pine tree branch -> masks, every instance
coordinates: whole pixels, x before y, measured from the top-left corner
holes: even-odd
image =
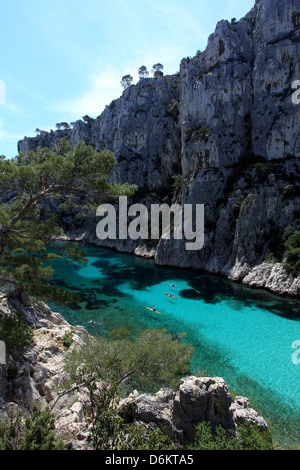
[[[50,408],[50,410],[52,410],[60,398],[61,398],[69,393],[71,393],[76,390],[77,390],[85,385],[85,383],[81,383],[81,384],[75,386],[70,389],[66,390],[57,395],[59,396],[55,399]]]

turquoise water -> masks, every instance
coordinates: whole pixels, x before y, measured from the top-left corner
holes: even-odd
[[[299,385],[300,365],[292,362],[292,354],[296,351],[292,347],[293,342],[300,339],[300,301],[276,296],[260,290],[253,290],[218,277],[194,271],[155,267],[154,262],[96,247],[83,245],[90,262],[86,268],[56,261],[54,282],[61,286],[77,291],[81,298],[81,304],[64,307],[54,306],[72,325],[83,325],[93,334],[107,335],[111,330],[121,326],[127,327],[133,337],[148,328],[166,328],[171,334],[186,333],[184,340],[195,348],[191,372],[208,371],[210,375],[223,377],[232,391],[249,398],[252,406],[264,416],[270,426],[274,439],[288,446],[300,445],[300,389]],[[157,308],[161,315],[147,310],[145,306]],[[164,291],[174,296],[176,300],[165,296]],[[177,287],[171,287],[167,283],[174,283]]]

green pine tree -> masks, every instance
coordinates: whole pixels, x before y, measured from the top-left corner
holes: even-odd
[[[41,210],[47,200],[57,200],[57,204],[64,205],[65,210],[68,206],[73,213],[89,214],[101,203],[105,201],[113,202],[120,195],[132,195],[137,187],[126,184],[121,186],[108,183],[107,178],[116,165],[116,160],[112,152],[105,150],[98,152],[91,146],[81,142],[75,146],[64,137],[53,150],[42,148],[36,151],[31,150],[10,160],[0,156],[0,196],[1,200],[0,215],[0,289],[18,296],[25,292],[40,299],[61,302],[77,300],[76,295],[53,286],[49,281],[54,273],[50,263],[57,258],[63,258],[67,261],[77,262],[83,265],[87,262],[84,252],[74,244],[59,246],[53,244],[62,233],[55,216],[41,217]]]

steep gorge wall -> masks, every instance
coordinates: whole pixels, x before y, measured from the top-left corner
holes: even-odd
[[[181,61],[179,74],[151,79],[141,79],[139,83],[126,89],[121,97],[110,104],[91,125],[77,120],[72,130],[55,132],[19,142],[19,151],[46,145],[52,146],[62,136],[67,134],[76,144],[80,139],[100,149],[107,148],[114,151],[119,164],[111,177],[112,182],[137,184],[140,189],[140,202],[162,202],[162,198],[168,196],[172,200],[172,176],[181,174],[186,183],[178,203],[205,204],[205,245],[201,251],[185,251],[184,241],[161,239],[155,251],[156,264],[201,269],[255,286],[265,287],[279,293],[300,294],[300,279],[287,274],[280,264],[263,263],[272,245],[287,226],[300,227],[300,191],[286,199],[283,189],[290,183],[300,188],[300,170],[299,106],[292,103],[292,82],[300,78],[300,6],[298,0],[257,0],[253,9],[238,22],[220,21],[208,41],[206,50]],[[69,223],[71,237],[133,253],[143,241],[98,241],[95,232],[96,220],[89,220],[84,228],[71,229],[71,216]],[[266,161],[267,172],[262,178],[254,168],[262,156]],[[245,163],[241,157],[251,155],[252,161]]]
[[[161,240],[157,251],[156,262],[163,265],[167,264],[198,268],[255,286],[267,287],[278,293],[299,293],[299,280],[287,275],[280,264],[275,265],[263,263],[276,234],[280,234],[286,226],[299,227],[299,196],[286,200],[283,195],[285,186],[292,182],[299,185],[299,109],[291,100],[291,83],[300,77],[299,46],[299,4],[295,1],[274,1],[262,0],[257,2],[252,11],[237,23],[219,22],[213,35],[209,38],[206,50],[192,59],[181,61],[180,107],[182,144],[182,170],[184,177],[189,179],[190,185],[183,197],[185,203],[205,203],[205,248],[199,252],[185,253],[182,242]],[[241,156],[246,151],[251,151],[253,155],[265,158],[268,173],[262,180],[256,176],[254,166],[242,167]],[[209,128],[209,135],[202,139],[197,138],[197,126]]]

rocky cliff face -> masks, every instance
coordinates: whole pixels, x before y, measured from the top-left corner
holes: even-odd
[[[286,227],[291,225],[299,230],[300,198],[300,170],[299,106],[292,103],[292,82],[300,79],[300,8],[298,0],[257,0],[252,10],[239,21],[220,21],[208,41],[206,50],[181,61],[179,74],[151,79],[141,79],[139,83],[126,89],[121,97],[110,104],[94,122],[77,121],[72,130],[55,132],[19,142],[19,151],[46,145],[52,146],[62,136],[67,134],[76,144],[80,139],[100,149],[107,148],[115,152],[119,165],[111,176],[113,182],[129,182],[139,185],[139,202],[163,202],[163,198],[174,199],[172,176],[180,174],[184,183],[176,198],[182,204],[205,204],[205,244],[202,250],[191,252],[185,250],[184,241],[160,239],[155,251],[142,241],[97,241],[95,230],[96,220],[91,220],[83,227],[71,228],[70,221],[65,224],[71,238],[76,238],[138,254],[152,253],[157,264],[202,269],[254,286],[265,287],[278,293],[300,295],[300,279],[287,274],[280,264],[263,263],[266,257]],[[288,193],[284,188],[291,183],[294,190]]]
[[[79,326],[73,327],[58,313],[52,312],[50,308],[42,302],[35,302],[29,307],[14,299],[8,300],[1,292],[0,297],[0,323],[5,316],[21,316],[33,330],[33,344],[22,357],[17,358],[8,354],[6,366],[0,366],[0,420],[13,417],[18,413],[25,417],[29,415],[32,409],[33,405],[37,405],[42,409],[49,406],[55,416],[55,429],[57,437],[65,440],[68,448],[84,449],[88,448],[86,438],[90,423],[82,411],[91,409],[88,390],[82,389],[76,389],[65,395],[63,387],[66,376],[64,369],[64,357],[65,353],[64,340],[65,335],[69,335],[72,339],[71,349],[79,347],[86,341],[88,334],[84,328]]]

